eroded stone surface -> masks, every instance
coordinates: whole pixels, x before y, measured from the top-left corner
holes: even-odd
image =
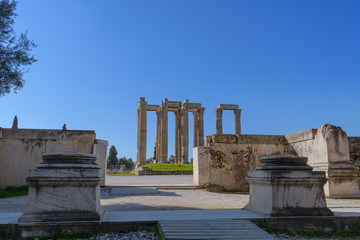
[[[37,169],[30,169],[26,180],[29,186],[29,191],[27,205],[24,214],[19,218],[19,222],[67,221],[96,220],[100,220],[103,211],[100,202],[100,183],[102,179],[99,165],[96,162],[96,155],[90,154],[68,153],[54,153],[52,154],[43,154],[43,162],[37,165]]]
[[[310,167],[306,165],[306,158],[302,157],[265,157],[260,159],[261,165],[254,171],[249,171],[247,180],[250,182],[250,193],[249,202],[245,209],[258,213],[274,216],[329,216],[334,214],[327,208],[323,186],[326,182],[325,172],[321,171],[312,171]],[[273,164],[273,168],[269,167]]]

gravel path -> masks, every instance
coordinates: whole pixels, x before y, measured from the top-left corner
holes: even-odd
[[[248,201],[248,195],[231,193],[214,193],[201,190],[158,190],[158,193],[147,193],[149,189],[146,189],[145,194],[129,195],[113,195],[108,191],[102,193],[101,205],[105,208],[105,211],[127,211],[156,210],[167,210],[196,209],[232,209],[236,208],[238,209],[244,207]]]
[[[123,185],[132,186],[140,185],[145,186],[157,186],[180,185],[193,185],[193,175],[165,175],[161,176],[157,175],[152,175],[154,176],[106,176],[105,183],[106,181],[106,185],[113,186],[119,186]]]

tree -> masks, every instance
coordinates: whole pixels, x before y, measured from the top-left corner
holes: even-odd
[[[17,115],[15,115],[12,126],[13,129],[18,129],[18,120]]]
[[[67,130],[67,127],[65,123],[64,124],[62,127],[62,130],[65,131]]]
[[[155,161],[156,157],[156,141],[155,143],[153,155],[153,158]]]
[[[170,155],[169,159],[169,163],[174,164],[175,162],[175,156],[174,155]]]
[[[13,29],[14,19],[17,15],[15,11],[16,10],[17,2],[13,0],[12,1],[6,0],[0,0],[0,97],[11,92],[11,88],[15,93],[24,86],[24,81],[23,74],[29,70],[26,66],[28,66],[37,61],[34,56],[30,54],[32,50],[36,45],[35,43],[27,38],[26,32],[17,37]]]
[[[119,165],[124,165],[124,170],[130,170],[130,171],[134,169],[135,167],[135,165],[131,158],[127,159],[125,156],[119,159]]]
[[[107,164],[110,168],[112,170],[116,165],[118,161],[117,156],[118,153],[114,145],[112,145],[109,150],[109,154]]]

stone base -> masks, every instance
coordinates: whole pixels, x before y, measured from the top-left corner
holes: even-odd
[[[331,216],[334,214],[327,208],[323,186],[326,180],[325,176],[325,172],[299,171],[290,171],[286,172],[277,170],[273,170],[269,171],[259,171],[249,172],[248,180],[250,184],[250,197],[248,205],[244,209],[254,212],[266,215],[275,216]]]
[[[61,212],[54,212],[32,213],[25,213],[20,217],[18,221],[22,223],[27,222],[55,222],[62,221],[60,222],[69,221],[100,221],[101,218],[103,214],[103,209],[102,209],[98,212],[77,211]]]
[[[360,198],[360,178],[358,177],[356,178],[329,178],[329,181],[325,189],[326,194],[330,197],[333,198],[352,199],[356,199]]]
[[[273,216],[331,216],[334,214],[327,208],[323,186],[326,182],[325,172],[321,171],[312,171],[306,163],[307,158],[301,157],[283,157],[272,157],[260,158],[261,165],[254,171],[248,172],[248,180],[250,184],[250,191],[249,202],[244,209],[258,213]]]
[[[334,215],[333,212],[326,207],[322,208],[303,208],[298,207],[294,208],[290,208],[276,209],[272,209],[271,213],[270,213],[266,215],[275,216],[332,216]]]

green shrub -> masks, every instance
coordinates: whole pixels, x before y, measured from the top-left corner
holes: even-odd
[[[10,186],[2,190],[0,190],[0,198],[8,198],[22,196],[26,196],[28,193],[29,188],[27,185],[25,186],[18,187]]]
[[[154,171],[192,171],[193,169],[193,165],[191,164],[147,164],[142,166],[142,167],[146,167]]]
[[[106,176],[136,176],[136,174],[132,172],[128,173],[118,173],[110,174],[106,174]]]

